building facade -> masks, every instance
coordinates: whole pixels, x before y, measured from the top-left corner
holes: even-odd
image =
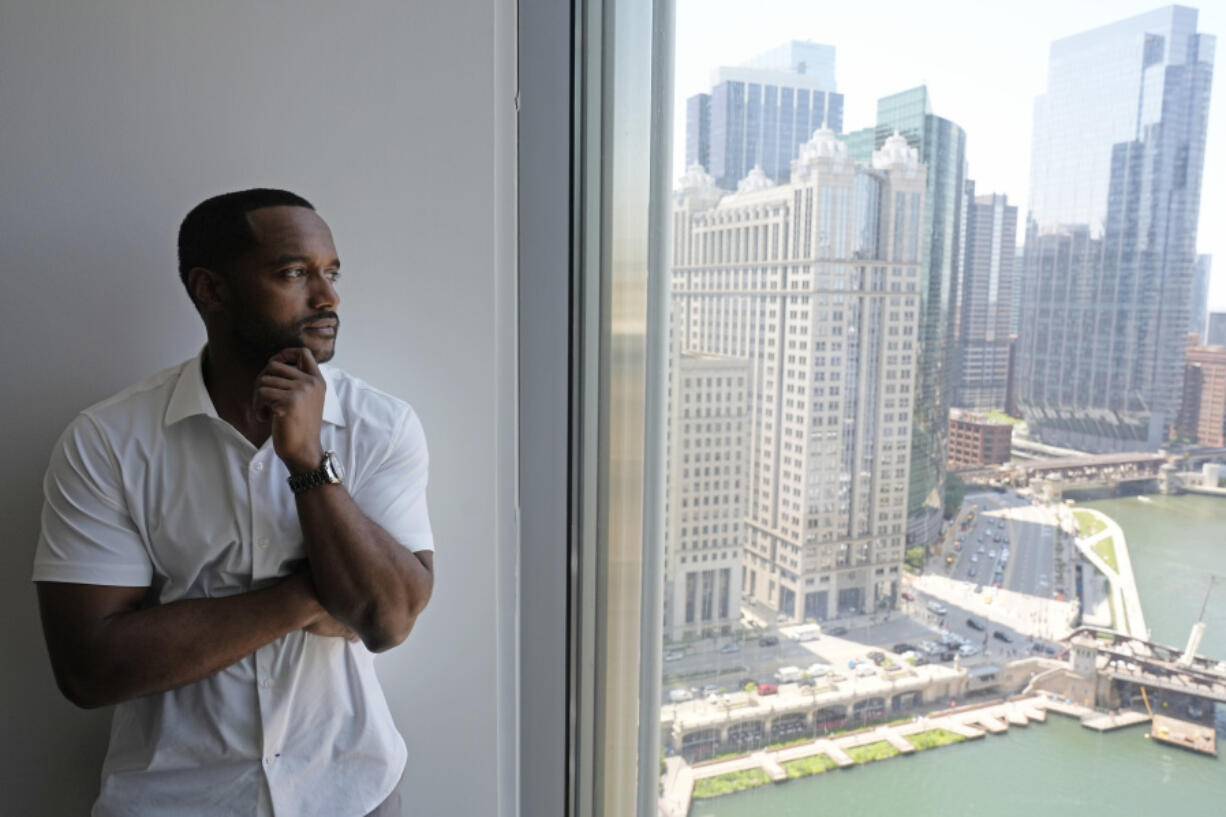
[[[1226,346],[1200,346],[1190,343],[1188,347],[1182,406],[1179,418],[1178,433],[1181,438],[1201,445],[1215,447],[1226,447]]]
[[[684,352],[671,359],[669,386],[670,401],[666,484],[668,513],[665,534],[664,637],[671,642],[731,633],[739,624],[741,592],[741,546],[748,445],[748,361],[744,358]]]
[[[1026,268],[1017,362],[1017,397],[1031,436],[1043,442],[1097,453],[1160,448],[1169,436],[1179,408],[1193,278],[1214,38],[1196,31],[1196,9],[1171,6],[1056,41],[1051,45],[1047,91],[1036,99],[1032,143],[1030,201],[1026,230]]]
[[[821,130],[801,148],[786,185],[773,184],[761,171],[749,174],[735,194],[721,196],[713,178],[695,165],[688,170],[674,198],[671,332],[678,351],[745,358],[748,366],[749,445],[742,555],[744,599],[794,620],[827,618],[891,605],[897,597],[904,549],[913,388],[917,364],[925,169],[902,137],[887,141],[868,167],[852,161],[832,130]]]
[[[1197,255],[1196,270],[1192,293],[1189,322],[1189,332],[1198,334],[1201,338],[1205,338],[1208,308],[1208,297],[1210,288],[1212,255],[1208,254]]]
[[[949,467],[953,469],[1003,464],[1009,462],[1011,453],[1012,424],[1005,421],[992,419],[980,413],[951,408],[949,423]]]
[[[1209,312],[1207,318],[1207,325],[1206,332],[1203,338],[1204,345],[1222,346],[1226,346],[1226,312]]]
[[[854,160],[868,161],[868,149],[881,147],[897,130],[917,152],[928,173],[923,230],[925,264],[921,272],[920,364],[917,373],[908,504],[908,544],[921,545],[935,542],[940,534],[946,465],[946,437],[949,400],[956,387],[956,351],[954,341],[960,257],[963,251],[963,217],[965,212],[966,138],[964,130],[948,119],[934,115],[926,86],[920,86],[878,100],[876,126],[847,134],[845,141]]]
[[[1006,195],[995,194],[975,197],[973,183],[968,182],[965,239],[958,292],[955,331],[956,364],[954,368],[955,386],[950,404],[963,408],[983,410],[1006,410],[1009,394],[1011,340],[1009,328],[1013,295],[1013,281],[1017,220],[1017,208],[1008,204]]]
[[[806,142],[815,130],[826,127],[839,133],[843,125],[843,95],[836,92],[834,69],[835,51],[833,46],[794,41],[771,50],[734,67],[721,67],[714,73],[711,92],[690,97],[686,103],[686,165],[699,164],[714,176],[717,186],[730,191],[756,166],[774,182],[786,183],[800,145]]]

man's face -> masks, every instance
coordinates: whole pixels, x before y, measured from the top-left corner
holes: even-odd
[[[339,274],[339,262],[328,225],[313,211],[302,207],[279,206],[259,209],[247,214],[258,245],[236,262],[228,275],[231,293],[228,314],[233,336],[239,347],[253,363],[262,365],[276,352],[289,347],[308,347],[318,362],[325,362],[333,357],[339,326],[337,311],[340,299],[335,287]]]

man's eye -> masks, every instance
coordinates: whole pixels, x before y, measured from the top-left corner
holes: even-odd
[[[305,275],[305,269],[301,268],[291,268],[283,271],[283,276],[287,278],[297,278]]]
[[[332,270],[325,273],[328,277],[330,281],[334,282],[338,281],[341,277],[341,273],[337,270]]]

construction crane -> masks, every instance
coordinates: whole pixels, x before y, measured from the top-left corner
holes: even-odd
[[[1198,620],[1194,623],[1184,652],[1176,663],[1182,666],[1191,666],[1196,650],[1199,646],[1204,634],[1206,626],[1204,619],[1207,604],[1216,576],[1210,575],[1209,582]]]

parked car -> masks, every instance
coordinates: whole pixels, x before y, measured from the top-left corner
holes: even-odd
[[[778,688],[775,683],[765,682],[757,684],[757,694],[760,696],[777,694]]]
[[[973,618],[968,618],[966,621],[967,626],[975,630],[979,631],[983,631],[985,628],[983,624]]]
[[[989,559],[995,559],[997,554],[995,549],[992,549],[994,550],[989,551],[987,555]]]
[[[703,696],[707,696],[718,691],[721,687],[715,683],[707,683],[702,686],[701,691]]]
[[[951,650],[945,650],[940,653],[938,657],[940,662],[948,662],[953,660],[956,654]]]
[[[970,561],[973,565],[979,561],[979,553],[976,553],[971,555],[971,557]]]
[[[812,678],[824,677],[832,668],[831,665],[820,662],[815,662],[806,669],[806,673]]]
[[[910,601],[915,601],[915,596],[909,592],[905,591],[900,593],[901,598]]]
[[[908,652],[913,652],[919,649],[915,646],[905,642],[901,642],[892,646],[892,651],[898,654],[902,654]]]
[[[868,652],[867,656],[875,665],[880,666],[886,660],[886,656],[883,652],[876,650]]]
[[[823,630],[827,635],[834,636],[839,636],[846,635],[848,631],[847,626],[838,625],[830,627]]]
[[[721,647],[719,651],[722,654],[730,654],[740,652],[740,645],[734,642],[729,642]]]
[[[802,672],[799,667],[793,666],[787,666],[779,668],[774,674],[774,677],[777,682],[784,683],[799,681],[802,676]]]
[[[980,648],[973,644],[963,644],[958,649],[958,653],[963,657],[970,657],[976,655],[980,652]]]
[[[855,669],[855,674],[858,676],[865,676],[876,675],[877,669],[874,664],[866,662],[862,662],[857,665]]]
[[[670,690],[669,697],[670,702],[677,703],[689,701],[693,700],[693,693],[688,689],[683,688]]]
[[[764,635],[758,639],[758,645],[764,647],[776,646],[779,644],[779,640],[778,636],[772,635]]]
[[[675,661],[684,658],[686,652],[682,649],[672,649],[674,650],[669,650],[664,653],[664,660],[667,662]]]
[[[1008,643],[1012,643],[1012,638],[1005,632],[1001,630],[995,630],[993,633],[993,638]]]
[[[968,570],[968,574],[967,574],[969,578],[975,578],[977,574],[977,568],[975,565],[971,565],[971,566]]]
[[[938,615],[945,616],[948,612],[946,607],[938,602],[934,601],[930,601],[927,606],[928,610]]]

